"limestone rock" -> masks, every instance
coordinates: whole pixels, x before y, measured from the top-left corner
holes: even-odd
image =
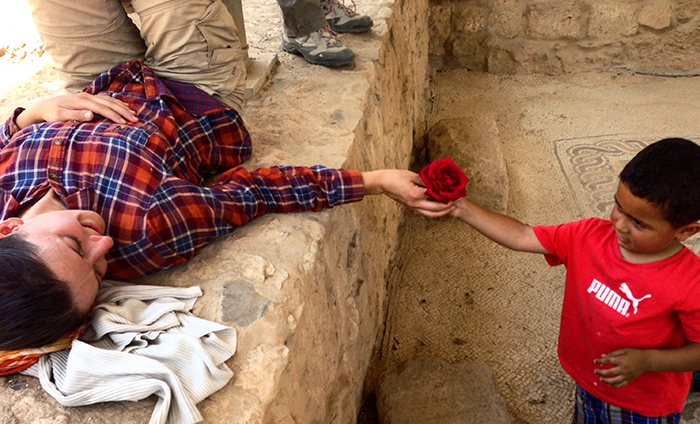
[[[377,399],[377,408],[381,423],[387,424],[502,424],[511,423],[505,404],[500,394],[496,390],[493,377],[487,365],[481,362],[450,364],[436,358],[409,362],[400,371],[387,375],[381,383]]]
[[[499,48],[494,48],[489,50],[489,54],[487,60],[487,68],[488,72],[498,75],[511,75],[516,73],[518,69],[518,66],[512,53],[505,49]]]
[[[658,30],[668,28],[671,24],[671,5],[667,2],[657,2],[644,6],[640,12],[638,20],[639,24]]]
[[[498,129],[494,120],[483,117],[474,118],[458,118],[441,120],[428,131],[428,153],[431,161],[438,160],[448,156],[463,170],[471,180],[467,185],[467,194],[468,198],[488,209],[494,211],[504,213],[507,207],[509,184],[504,160],[499,143]]]
[[[523,21],[522,23],[523,7],[521,3],[507,2],[496,2],[493,6],[490,18],[489,29],[490,32],[502,38],[511,39],[517,36],[522,29]]]
[[[678,22],[684,23],[691,19],[700,13],[700,0],[676,0],[673,7],[673,11]]]
[[[257,293],[254,286],[250,282],[243,280],[237,280],[233,282],[224,284],[224,289],[222,303],[223,320],[227,322],[232,322],[243,327],[248,326],[263,316],[269,308],[273,307],[274,303]]]
[[[634,3],[627,3],[616,1],[610,1],[608,2],[592,2],[591,7],[588,35],[594,37],[628,36],[636,33],[638,28],[636,14],[638,6]]]
[[[489,9],[488,8],[476,6],[469,3],[461,2],[455,4],[455,9],[453,13],[453,27],[456,33],[470,33],[474,34],[479,33],[485,33],[486,31],[489,13]]]
[[[648,35],[636,39],[630,43],[629,57],[636,68],[640,69],[673,74],[694,71],[700,66],[700,16],[680,26],[663,37],[662,41],[658,41],[656,37]]]
[[[623,61],[623,56],[626,48],[620,43],[606,43],[609,45],[601,45],[583,54],[579,51],[575,49],[564,49],[558,52],[557,56],[561,61],[563,68],[565,72],[574,72],[581,69],[607,69],[611,67],[620,65]]]
[[[482,42],[484,40],[471,36],[457,36],[452,42],[452,51],[455,61],[459,67],[477,71],[486,71],[486,50]]]
[[[530,5],[526,13],[528,21],[527,26],[527,32],[530,37],[534,39],[552,40],[565,39],[572,39],[576,40],[585,37],[585,29],[586,5],[580,2],[574,1],[554,1],[550,2],[537,3]]]
[[[241,369],[234,384],[250,393],[254,394],[260,401],[260,403],[264,405],[271,401],[275,393],[275,389],[279,383],[279,378],[282,372],[288,363],[289,349],[282,345],[273,346],[266,344],[261,344],[247,353],[245,362],[246,366]]]
[[[431,55],[445,55],[444,43],[449,38],[451,31],[451,19],[452,15],[451,10],[451,3],[444,4],[432,4],[430,7],[429,32],[430,31],[429,51]]]
[[[484,43],[488,35],[487,27],[489,12],[487,8],[476,6],[466,3],[455,3],[452,20],[453,33],[452,34],[452,53],[457,66],[473,70],[486,71],[486,47]]]

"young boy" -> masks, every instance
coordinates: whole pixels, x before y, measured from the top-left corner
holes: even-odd
[[[552,226],[529,226],[509,217],[488,211],[464,198],[460,199],[451,213],[494,241],[513,250],[544,254],[550,266],[565,264],[567,271],[558,348],[558,353],[563,369],[578,383],[573,423],[678,423],[691,380],[691,371],[700,369],[700,345],[692,342],[700,342],[700,258],[680,243],[700,230],[700,146],[685,139],[673,138],[659,141],[645,148],[632,159],[622,171],[610,220],[593,218]]]

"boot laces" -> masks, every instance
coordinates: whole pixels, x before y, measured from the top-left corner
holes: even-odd
[[[330,25],[326,25],[326,26],[317,30],[319,37],[325,39],[328,46],[341,44],[337,37],[339,34],[331,29]]]
[[[349,7],[344,4],[345,0],[325,0],[322,5],[324,11],[332,12],[335,18],[335,10],[333,7],[334,5],[339,7],[348,17],[353,17],[356,13],[356,5],[354,0],[350,0],[351,6]]]

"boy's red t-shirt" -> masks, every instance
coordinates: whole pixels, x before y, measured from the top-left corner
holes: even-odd
[[[601,400],[650,417],[661,416],[681,412],[689,389],[692,373],[664,372],[644,373],[623,388],[615,389],[600,381],[594,369],[611,367],[594,364],[593,360],[620,348],[651,349],[674,349],[700,340],[700,258],[688,248],[684,248],[672,257],[649,264],[633,264],[622,258],[611,222],[597,217],[555,226],[538,226],[534,228],[536,236],[551,255],[544,255],[551,266],[565,264],[567,272],[558,348],[560,362],[567,373],[586,390]]]

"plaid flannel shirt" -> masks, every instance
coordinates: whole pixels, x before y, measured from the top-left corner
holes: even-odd
[[[214,239],[263,214],[313,211],[363,199],[364,191],[360,172],[313,167],[271,167],[249,172],[238,165],[251,155],[251,145],[249,135],[238,113],[193,86],[159,79],[142,62],[134,61],[106,71],[86,91],[93,94],[104,93],[126,102],[137,114],[140,122],[121,125],[98,116],[90,122],[59,122],[36,124],[20,130],[14,121],[21,108],[0,129],[0,219],[18,216],[22,208],[47,189],[52,188],[70,209],[92,210],[100,214],[107,224],[106,233],[114,239],[115,245],[107,254],[108,265],[107,278],[128,279],[144,276],[186,261]],[[202,186],[204,175],[228,170],[212,185]]]

